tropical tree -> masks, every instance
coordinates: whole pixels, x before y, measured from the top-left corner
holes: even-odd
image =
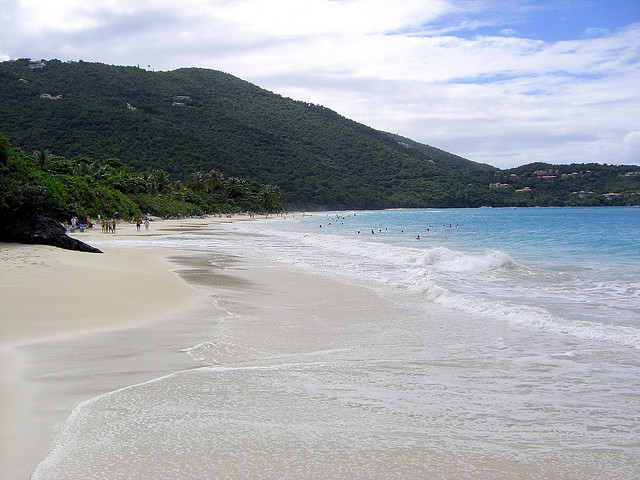
[[[187,187],[191,189],[194,192],[199,194],[204,192],[206,188],[206,178],[204,174],[200,171],[196,171],[191,174],[189,182],[187,183]]]
[[[40,151],[33,151],[33,158],[42,170],[46,170],[47,166],[54,157],[48,150],[41,149]]]
[[[170,189],[171,185],[171,181],[168,174],[163,170],[154,170],[149,176],[149,180],[153,182],[157,185],[157,192],[162,193]]]
[[[259,195],[259,201],[261,206],[267,211],[272,211],[280,209],[280,201],[282,193],[279,187],[268,184],[262,186]]]
[[[107,175],[106,167],[105,167],[95,162],[82,160],[74,165],[73,171],[74,175],[86,177],[89,181],[98,181],[108,176]]]
[[[207,173],[206,178],[206,186],[208,190],[214,193],[224,192],[224,178],[223,174],[216,170],[212,170]]]
[[[236,177],[230,177],[225,183],[225,192],[229,198],[236,198],[241,196],[244,194],[246,187],[246,182],[243,180]]]
[[[8,160],[11,148],[10,144],[8,140],[4,134],[0,133],[0,164],[5,164]]]

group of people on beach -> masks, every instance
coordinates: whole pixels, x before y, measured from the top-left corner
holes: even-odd
[[[117,223],[115,219],[102,219],[101,223],[102,227],[102,233],[108,233],[115,234],[116,230],[116,225]]]
[[[141,225],[144,223],[145,228],[146,231],[150,230],[149,229],[149,216],[145,217],[144,221],[140,217],[135,220],[136,226],[136,230],[139,231],[141,230]]]
[[[84,232],[86,228],[93,228],[93,223],[88,215],[85,223],[80,223],[80,220],[75,216],[73,216],[68,224],[66,220],[62,224],[66,232],[73,232],[77,231]]]

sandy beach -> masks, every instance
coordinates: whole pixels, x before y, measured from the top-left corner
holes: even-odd
[[[171,271],[172,266],[167,258],[175,252],[156,249],[132,249],[107,246],[109,241],[137,237],[152,237],[167,231],[177,231],[199,227],[206,221],[201,219],[153,221],[149,230],[136,231],[136,224],[120,223],[115,235],[103,234],[99,227],[71,235],[90,244],[98,240],[103,254],[80,253],[48,246],[0,243],[0,391],[0,479],[15,479],[28,478],[38,462],[50,451],[56,432],[56,426],[70,413],[62,408],[55,416],[42,411],[42,402],[46,394],[32,375],[26,375],[27,358],[24,353],[32,346],[56,340],[72,339],[84,333],[115,330],[160,320],[192,305],[205,295],[188,285]],[[227,221],[227,218],[209,218],[206,222]],[[53,419],[57,425],[46,424]]]
[[[248,216],[158,221],[152,222],[149,232],[127,222],[119,224],[115,235],[103,234],[99,228],[70,234],[101,249],[103,254],[80,253],[42,245],[0,244],[0,299],[1,309],[0,378],[0,479],[28,479],[36,467],[51,451],[62,426],[76,406],[101,395],[180,371],[186,371],[202,365],[197,355],[186,355],[184,348],[178,348],[184,335],[184,347],[191,347],[194,336],[206,336],[207,325],[202,322],[204,310],[208,319],[224,316],[224,305],[217,314],[209,298],[213,287],[224,303],[225,292],[241,293],[250,302],[241,309],[247,312],[254,311],[253,300],[261,298],[261,305],[270,304],[272,319],[259,326],[238,324],[238,335],[258,344],[268,338],[270,346],[283,353],[296,348],[290,339],[289,325],[285,336],[280,337],[281,330],[271,327],[278,321],[297,323],[302,321],[298,314],[286,313],[293,305],[310,314],[300,332],[321,349],[329,337],[324,332],[325,324],[316,325],[317,312],[326,310],[325,295],[340,298],[341,286],[325,281],[300,282],[304,278],[278,271],[279,287],[272,285],[274,271],[272,265],[250,258],[216,258],[222,272],[213,276],[201,273],[199,262],[210,263],[211,254],[155,248],[124,248],[116,244],[118,240],[160,238],[164,234],[195,230],[212,223],[249,220]]]
[[[508,322],[504,318],[464,311],[438,302],[460,297],[442,287],[447,277],[406,268],[407,258],[428,259],[433,249],[407,246],[343,236],[317,234],[318,221],[238,222],[248,217],[154,221],[149,231],[122,223],[114,236],[98,230],[72,234],[105,251],[102,255],[73,252],[42,246],[0,244],[0,329],[0,479],[57,479],[344,478],[420,479],[425,478],[549,479],[638,478],[637,414],[638,401],[637,350]],[[459,252],[457,258],[476,266],[478,256]],[[468,282],[472,271],[454,275],[455,283]],[[410,285],[406,276],[415,274],[420,282]]]
[[[321,351],[332,337],[326,333],[326,323],[316,321],[327,308],[326,296],[340,298],[342,287],[332,282],[306,279],[297,274],[278,271],[278,286],[272,283],[274,272],[272,265],[252,258],[219,256],[216,260],[220,271],[212,276],[200,269],[211,262],[211,254],[155,248],[122,248],[115,243],[119,240],[160,238],[164,234],[194,230],[213,223],[250,220],[247,216],[160,221],[152,222],[150,230],[136,231],[136,224],[120,223],[115,235],[103,234],[99,228],[70,234],[103,250],[102,254],[81,253],[40,245],[0,244],[0,302],[1,306],[0,385],[3,393],[0,399],[0,479],[28,479],[36,467],[51,451],[63,425],[76,406],[101,395],[180,371],[186,371],[203,365],[196,354],[186,355],[180,344],[190,348],[194,337],[206,337],[208,327],[202,320],[204,310],[209,321],[225,315],[225,292],[243,295],[247,302],[240,310],[247,313],[254,311],[253,301],[270,307],[260,313],[264,323],[247,325],[241,320],[236,326],[238,336],[254,346],[266,341],[277,352],[297,351],[298,346],[290,337],[304,338]],[[213,287],[222,303],[217,314],[210,298]],[[362,312],[365,321],[376,304],[373,296]],[[292,309],[305,311],[303,318]],[[286,327],[273,328],[281,321]],[[335,308],[344,308],[339,301]]]

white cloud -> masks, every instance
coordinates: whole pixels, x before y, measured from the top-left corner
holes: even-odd
[[[626,158],[627,162],[626,163],[640,164],[640,130],[635,130],[627,133],[623,139],[623,154]]]
[[[448,2],[440,0],[406,0],[400,3],[390,0],[361,0],[341,1],[319,0],[273,0],[267,3],[255,0],[239,0],[224,4],[221,9],[217,3],[210,12],[217,17],[242,26],[252,32],[260,32],[266,35],[304,37],[324,35],[342,35],[348,32],[353,35],[374,34],[417,25],[434,19],[446,12],[451,11],[452,7]]]
[[[41,33],[54,31],[58,32],[81,30],[99,26],[99,18],[95,16],[95,6],[91,9],[85,0],[66,0],[53,2],[44,0],[23,0],[18,3],[17,13],[20,28],[25,32],[37,35]]]
[[[473,159],[504,167],[541,160],[559,163],[589,161],[639,163],[625,135],[637,129],[640,107],[636,84],[640,83],[640,23],[613,33],[554,43],[520,37],[499,18],[481,14],[488,5],[495,8],[495,2],[431,0],[271,0],[186,0],[182,2],[163,0],[97,0],[90,2],[78,0],[25,0],[13,2],[12,19],[0,13],[0,56],[75,59],[118,64],[149,64],[158,69],[198,66],[220,69],[292,98],[323,104],[348,117],[378,128],[398,133]],[[494,23],[501,35],[461,38],[452,33]],[[443,24],[442,19],[457,16],[454,24]]]

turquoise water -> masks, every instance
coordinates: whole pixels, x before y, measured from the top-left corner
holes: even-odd
[[[253,225],[237,224],[234,229],[249,236],[245,240],[265,255],[288,262],[306,264],[316,269],[356,276],[423,292],[423,301],[435,301],[472,312],[494,308],[496,316],[517,316],[520,307],[519,321],[544,322],[549,329],[556,329],[590,338],[602,338],[640,348],[640,331],[632,327],[640,327],[640,208],[571,208],[404,210],[353,212],[323,212],[283,222]]]
[[[51,454],[41,463],[32,478],[229,478],[550,479],[637,479],[640,472],[640,208],[552,209],[401,210],[315,213],[302,216],[212,225],[195,231],[143,240],[122,240],[122,245],[198,251],[193,260],[184,259],[180,275],[210,293],[211,308],[167,324],[153,344],[150,335],[127,334],[130,351],[116,341],[112,352],[100,349],[101,357],[130,358],[141,354],[135,343],[145,342],[144,364],[154,364],[152,351],[182,353],[185,359],[164,375],[101,395],[79,405],[66,422]],[[83,339],[80,349],[94,350],[90,339]],[[234,264],[234,256],[248,257]]]
[[[420,234],[422,240],[435,244],[465,251],[481,251],[487,249],[501,250],[515,256],[537,260],[546,258],[579,262],[586,261],[640,264],[640,208],[632,207],[613,208],[575,208],[451,209],[441,210],[425,209],[314,213],[292,225],[287,225],[286,230],[308,233],[321,233],[316,228],[325,227],[324,234],[350,236],[371,234],[372,229],[377,236],[376,241],[407,244]]]
[[[414,210],[401,210],[360,212],[347,220],[331,221],[332,232],[347,236],[359,230],[366,235],[372,228],[376,234],[383,233],[390,241],[400,241],[420,235],[422,239],[452,248],[473,251],[488,249],[502,250],[514,256],[536,260],[545,258],[581,262],[585,260],[597,262],[640,263],[640,207],[618,208],[546,208]],[[299,225],[311,232],[316,226],[312,220]],[[322,222],[326,228],[333,214],[329,214]],[[315,215],[321,221],[322,215]],[[336,213],[339,218],[344,213]]]

